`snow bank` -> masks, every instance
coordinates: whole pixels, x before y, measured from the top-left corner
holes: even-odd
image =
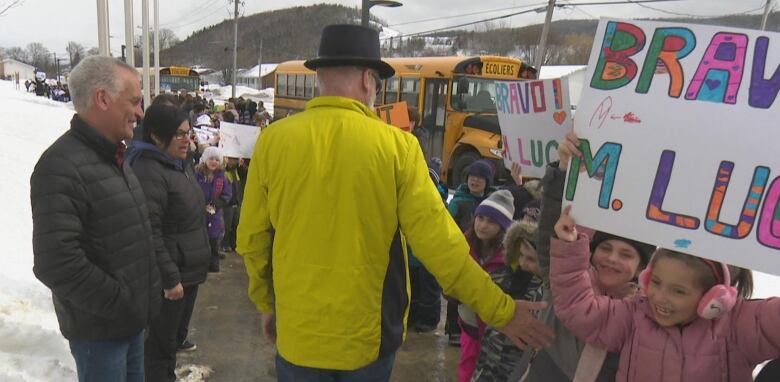
[[[3,195],[2,214],[0,221],[0,240],[4,245],[4,251],[0,258],[0,382],[68,382],[77,380],[75,364],[66,341],[61,335],[53,308],[50,291],[33,276],[32,225],[29,195],[29,178],[38,159],[44,150],[69,128],[69,122],[73,115],[72,104],[53,101],[14,89],[11,81],[0,81],[0,115],[4,117],[0,128],[0,162],[7,164],[3,173],[7,181],[0,182],[0,195]],[[208,367],[185,365],[185,369],[193,369],[185,376],[187,381],[199,381],[208,375]]]

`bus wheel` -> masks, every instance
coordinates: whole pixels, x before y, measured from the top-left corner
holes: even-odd
[[[481,159],[481,155],[473,151],[469,150],[463,152],[457,156],[453,164],[452,171],[449,172],[448,181],[448,187],[454,189],[467,180],[466,170],[469,165],[475,161]]]

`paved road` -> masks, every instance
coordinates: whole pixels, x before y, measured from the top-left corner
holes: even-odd
[[[275,381],[273,362],[274,348],[261,338],[259,314],[247,296],[247,278],[241,258],[231,253],[221,264],[222,272],[209,275],[208,281],[201,286],[190,328],[190,340],[198,345],[197,351],[190,353],[179,353],[178,360],[179,365],[192,364],[209,366],[214,371],[208,381],[219,382],[266,382]],[[456,368],[458,357],[458,349],[447,345],[442,323],[437,331],[425,334],[409,333],[406,342],[398,352],[392,378],[393,382],[411,382],[415,381],[434,382],[457,381]]]

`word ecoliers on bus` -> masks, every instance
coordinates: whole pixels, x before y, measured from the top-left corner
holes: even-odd
[[[646,36],[642,28],[627,22],[609,21],[607,25],[596,66],[590,84],[593,89],[612,90],[628,85],[638,76],[635,93],[646,94],[655,75],[659,73],[657,67],[663,64],[669,77],[668,97],[679,98],[683,93],[685,74],[681,62],[697,47],[696,35],[691,29],[681,26],[656,28],[648,45],[647,52],[640,71],[638,64],[631,58],[645,49]],[[688,73],[690,80],[684,98],[688,100],[695,100],[731,104],[735,104],[742,82],[749,45],[749,36],[743,33],[719,32],[712,36],[692,76]],[[769,38],[765,36],[756,37],[748,90],[748,105],[754,108],[769,109],[773,103],[780,89],[780,66],[769,79],[765,78],[769,46]]]
[[[780,250],[780,216],[778,210],[780,199],[780,176],[775,177],[770,184],[770,169],[765,166],[755,166],[749,189],[736,224],[723,222],[721,218],[722,207],[735,165],[729,161],[722,161],[715,174],[715,180],[704,217],[704,229],[711,234],[726,238],[740,240],[747,237],[756,225],[756,241],[769,248]],[[620,199],[611,200],[623,145],[613,142],[605,142],[593,156],[590,142],[586,139],[580,139],[580,150],[583,154],[582,158],[576,156],[572,157],[565,192],[565,199],[573,202],[576,192],[581,166],[589,178],[600,180],[601,186],[597,203],[599,208],[619,210],[624,206]],[[662,151],[648,202],[645,216],[648,220],[694,231],[700,227],[701,219],[681,213],[664,210],[663,205],[672,175],[676,152],[669,150]]]

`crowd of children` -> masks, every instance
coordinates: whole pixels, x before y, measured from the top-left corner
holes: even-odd
[[[513,166],[512,173],[516,185],[500,188],[492,186],[495,170],[491,161],[478,160],[466,168],[466,181],[457,188],[447,207],[470,245],[472,257],[506,293],[519,300],[549,302],[548,308],[536,314],[555,331],[555,342],[548,348],[521,350],[497,328],[487,327],[471,309],[448,296],[445,328],[450,344],[460,346],[457,381],[577,381],[752,381],[755,366],[780,356],[780,330],[776,324],[780,315],[780,299],[752,300],[752,272],[746,270],[619,236],[578,226],[561,203],[569,158],[580,155],[577,136],[572,132],[559,144],[560,161],[549,165],[544,179],[523,181],[519,166]],[[440,290],[420,282],[421,264],[410,262],[412,282],[412,309],[409,326],[419,332],[428,330],[439,321],[440,310],[436,310],[435,319],[421,319],[419,295]],[[771,362],[755,380],[777,380],[776,362]]]

